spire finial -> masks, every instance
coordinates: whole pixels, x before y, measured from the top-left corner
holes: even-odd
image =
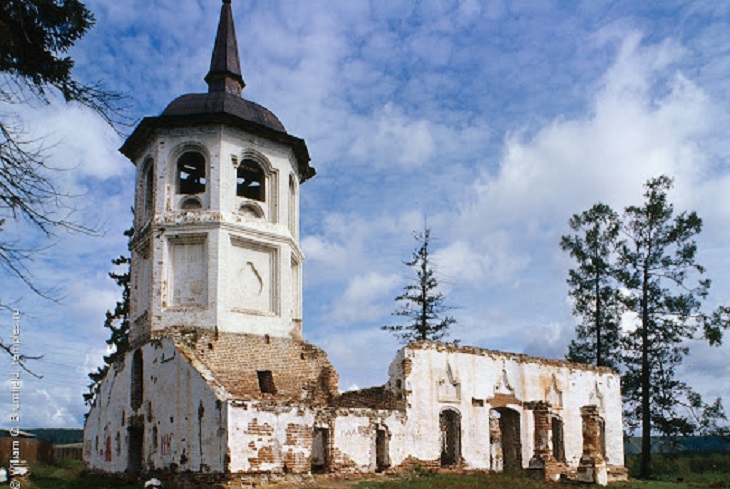
[[[209,88],[208,92],[228,92],[236,95],[240,95],[245,83],[241,74],[236,35],[231,6],[231,0],[223,0],[222,8],[209,71],[205,78]]]

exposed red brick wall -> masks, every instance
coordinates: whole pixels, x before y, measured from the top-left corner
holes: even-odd
[[[297,474],[308,473],[310,469],[310,457],[305,454],[311,452],[312,442],[312,427],[306,425],[288,424],[286,431],[286,439],[284,445],[284,453],[283,468],[285,472]]]
[[[204,364],[212,373],[217,381],[230,393],[240,399],[270,400],[280,402],[324,406],[338,395],[338,375],[324,351],[313,345],[297,339],[270,337],[246,334],[216,333],[210,329],[172,328],[157,333],[157,337],[168,337],[173,340],[181,353]],[[277,394],[261,393],[257,371],[271,371]]]
[[[405,400],[397,398],[395,394],[383,386],[379,387],[375,387],[354,391],[349,391],[344,393],[333,402],[333,406],[339,408],[362,408],[375,409],[398,410],[405,410]]]

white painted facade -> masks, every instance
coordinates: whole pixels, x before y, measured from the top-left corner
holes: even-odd
[[[89,468],[114,473],[128,472],[136,456],[143,471],[174,468],[179,471],[222,472],[226,466],[227,442],[220,429],[226,422],[227,410],[216,394],[216,390],[186,358],[178,351],[169,339],[147,343],[139,349],[142,361],[142,399],[139,407],[135,408],[132,401],[134,360],[135,352],[127,354],[124,361],[110,368],[86,421],[84,432],[84,459]],[[141,431],[142,439],[138,447],[134,447],[133,432],[135,427]]]
[[[301,267],[303,256],[298,243],[298,189],[300,178],[292,149],[231,127],[214,125],[203,127],[159,131],[135,163],[138,169],[135,220],[135,235],[132,241],[132,273],[135,278],[131,293],[131,317],[133,324],[133,341],[148,339],[153,332],[180,325],[201,328],[216,328],[220,331],[301,337]],[[177,188],[178,162],[183,155],[192,152],[203,156],[205,163],[205,191],[191,195],[181,194]],[[265,202],[237,196],[235,175],[239,164],[247,160],[257,162],[265,173]],[[196,201],[201,209],[184,209],[185,203]]]
[[[190,349],[177,347],[170,338],[148,343],[140,348],[143,361],[143,401],[139,409],[131,407],[133,353],[126,355],[125,362],[110,371],[87,421],[85,432],[85,457],[89,468],[109,472],[126,472],[131,465],[130,427],[136,423],[143,428],[141,471],[162,470],[244,474],[308,472],[315,459],[326,458],[329,469],[341,472],[374,472],[384,464],[377,457],[377,431],[386,434],[385,466],[391,467],[421,465],[433,468],[442,464],[444,431],[439,419],[444,409],[458,413],[460,421],[458,466],[468,469],[502,471],[502,462],[494,459],[495,447],[489,430],[494,408],[507,408],[519,414],[521,468],[528,468],[534,453],[534,419],[526,404],[536,400],[550,403],[551,413],[563,423],[563,462],[568,470],[576,470],[583,452],[581,406],[596,405],[605,424],[605,459],[609,467],[622,468],[624,463],[619,378],[611,371],[493,351],[428,342],[412,344],[399,351],[391,366],[391,377],[386,387],[398,398],[403,398],[402,409],[380,409],[337,406],[337,402],[324,406],[277,404],[276,399],[260,401],[238,399],[227,392],[199,359],[190,356]],[[314,432],[327,430],[328,446],[318,448]]]
[[[434,461],[440,459],[442,434],[438,415],[447,408],[458,412],[461,420],[461,444],[463,464],[469,469],[497,470],[501,469],[490,456],[490,417],[494,408],[509,408],[520,415],[521,450],[522,467],[527,468],[534,453],[534,422],[532,412],[524,406],[527,402],[544,401],[550,404],[552,414],[563,423],[564,461],[568,466],[577,467],[583,452],[582,425],[580,406],[596,405],[605,424],[605,457],[608,464],[620,467],[624,465],[620,378],[615,372],[559,361],[552,361],[515,354],[435,343],[417,343],[400,350],[391,365],[388,387],[406,399],[407,436],[410,455],[419,460]],[[404,361],[408,364],[409,374],[404,375]],[[394,463],[400,462],[396,451]]]

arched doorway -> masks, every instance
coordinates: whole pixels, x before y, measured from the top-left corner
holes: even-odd
[[[461,426],[460,413],[453,409],[444,409],[440,415],[441,443],[441,466],[451,466],[458,465],[461,461]]]
[[[137,476],[141,472],[143,459],[144,439],[144,425],[140,426],[130,426],[128,429],[128,448],[127,471],[130,476]]]
[[[498,427],[498,433],[492,434],[492,469],[507,472],[515,472],[521,470],[522,466],[520,418],[520,413],[512,409],[505,407],[500,407],[492,410],[491,414],[493,419],[498,420],[491,423],[494,429],[490,431],[496,432]]]

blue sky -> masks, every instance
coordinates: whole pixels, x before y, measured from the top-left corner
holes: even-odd
[[[676,178],[671,197],[678,210],[694,209],[705,219],[699,255],[714,283],[706,307],[730,303],[730,142],[730,5],[723,2],[435,1],[389,1],[232,2],[246,87],[242,95],[274,111],[290,133],[306,139],[318,175],[301,188],[302,246],[305,253],[304,338],[325,348],[340,374],[340,390],[383,383],[398,343],[378,327],[391,321],[394,299],[411,274],[402,264],[415,246],[411,234],[428,218],[441,282],[458,323],[452,334],[466,344],[557,358],[564,355],[574,327],[565,281],[571,261],[557,246],[570,216],[602,200],[618,209],[641,202],[642,184],[662,172]],[[98,237],[62,234],[29,265],[39,283],[63,291],[60,305],[39,299],[12,280],[0,278],[3,302],[16,301],[23,312],[23,342],[27,352],[47,355],[37,366],[43,380],[23,379],[23,427],[82,426],[86,374],[100,362],[108,333],[102,326],[105,313],[120,295],[107,275],[112,258],[126,251],[122,232],[131,221],[133,165],[116,151],[123,140],[92,114],[77,107],[56,104],[13,109],[36,137],[46,136],[48,154],[66,171],[56,175],[60,186],[76,196],[71,202],[80,220],[97,224],[104,232]],[[184,93],[203,92],[220,6],[219,1],[88,0],[97,25],[72,51],[78,77],[127,94],[132,119],[159,114],[170,101]],[[704,395],[730,397],[728,356],[730,347],[711,348],[695,341],[681,374]],[[38,243],[38,236],[21,225],[5,231],[23,243]],[[11,317],[2,316],[0,337],[8,339]]]

